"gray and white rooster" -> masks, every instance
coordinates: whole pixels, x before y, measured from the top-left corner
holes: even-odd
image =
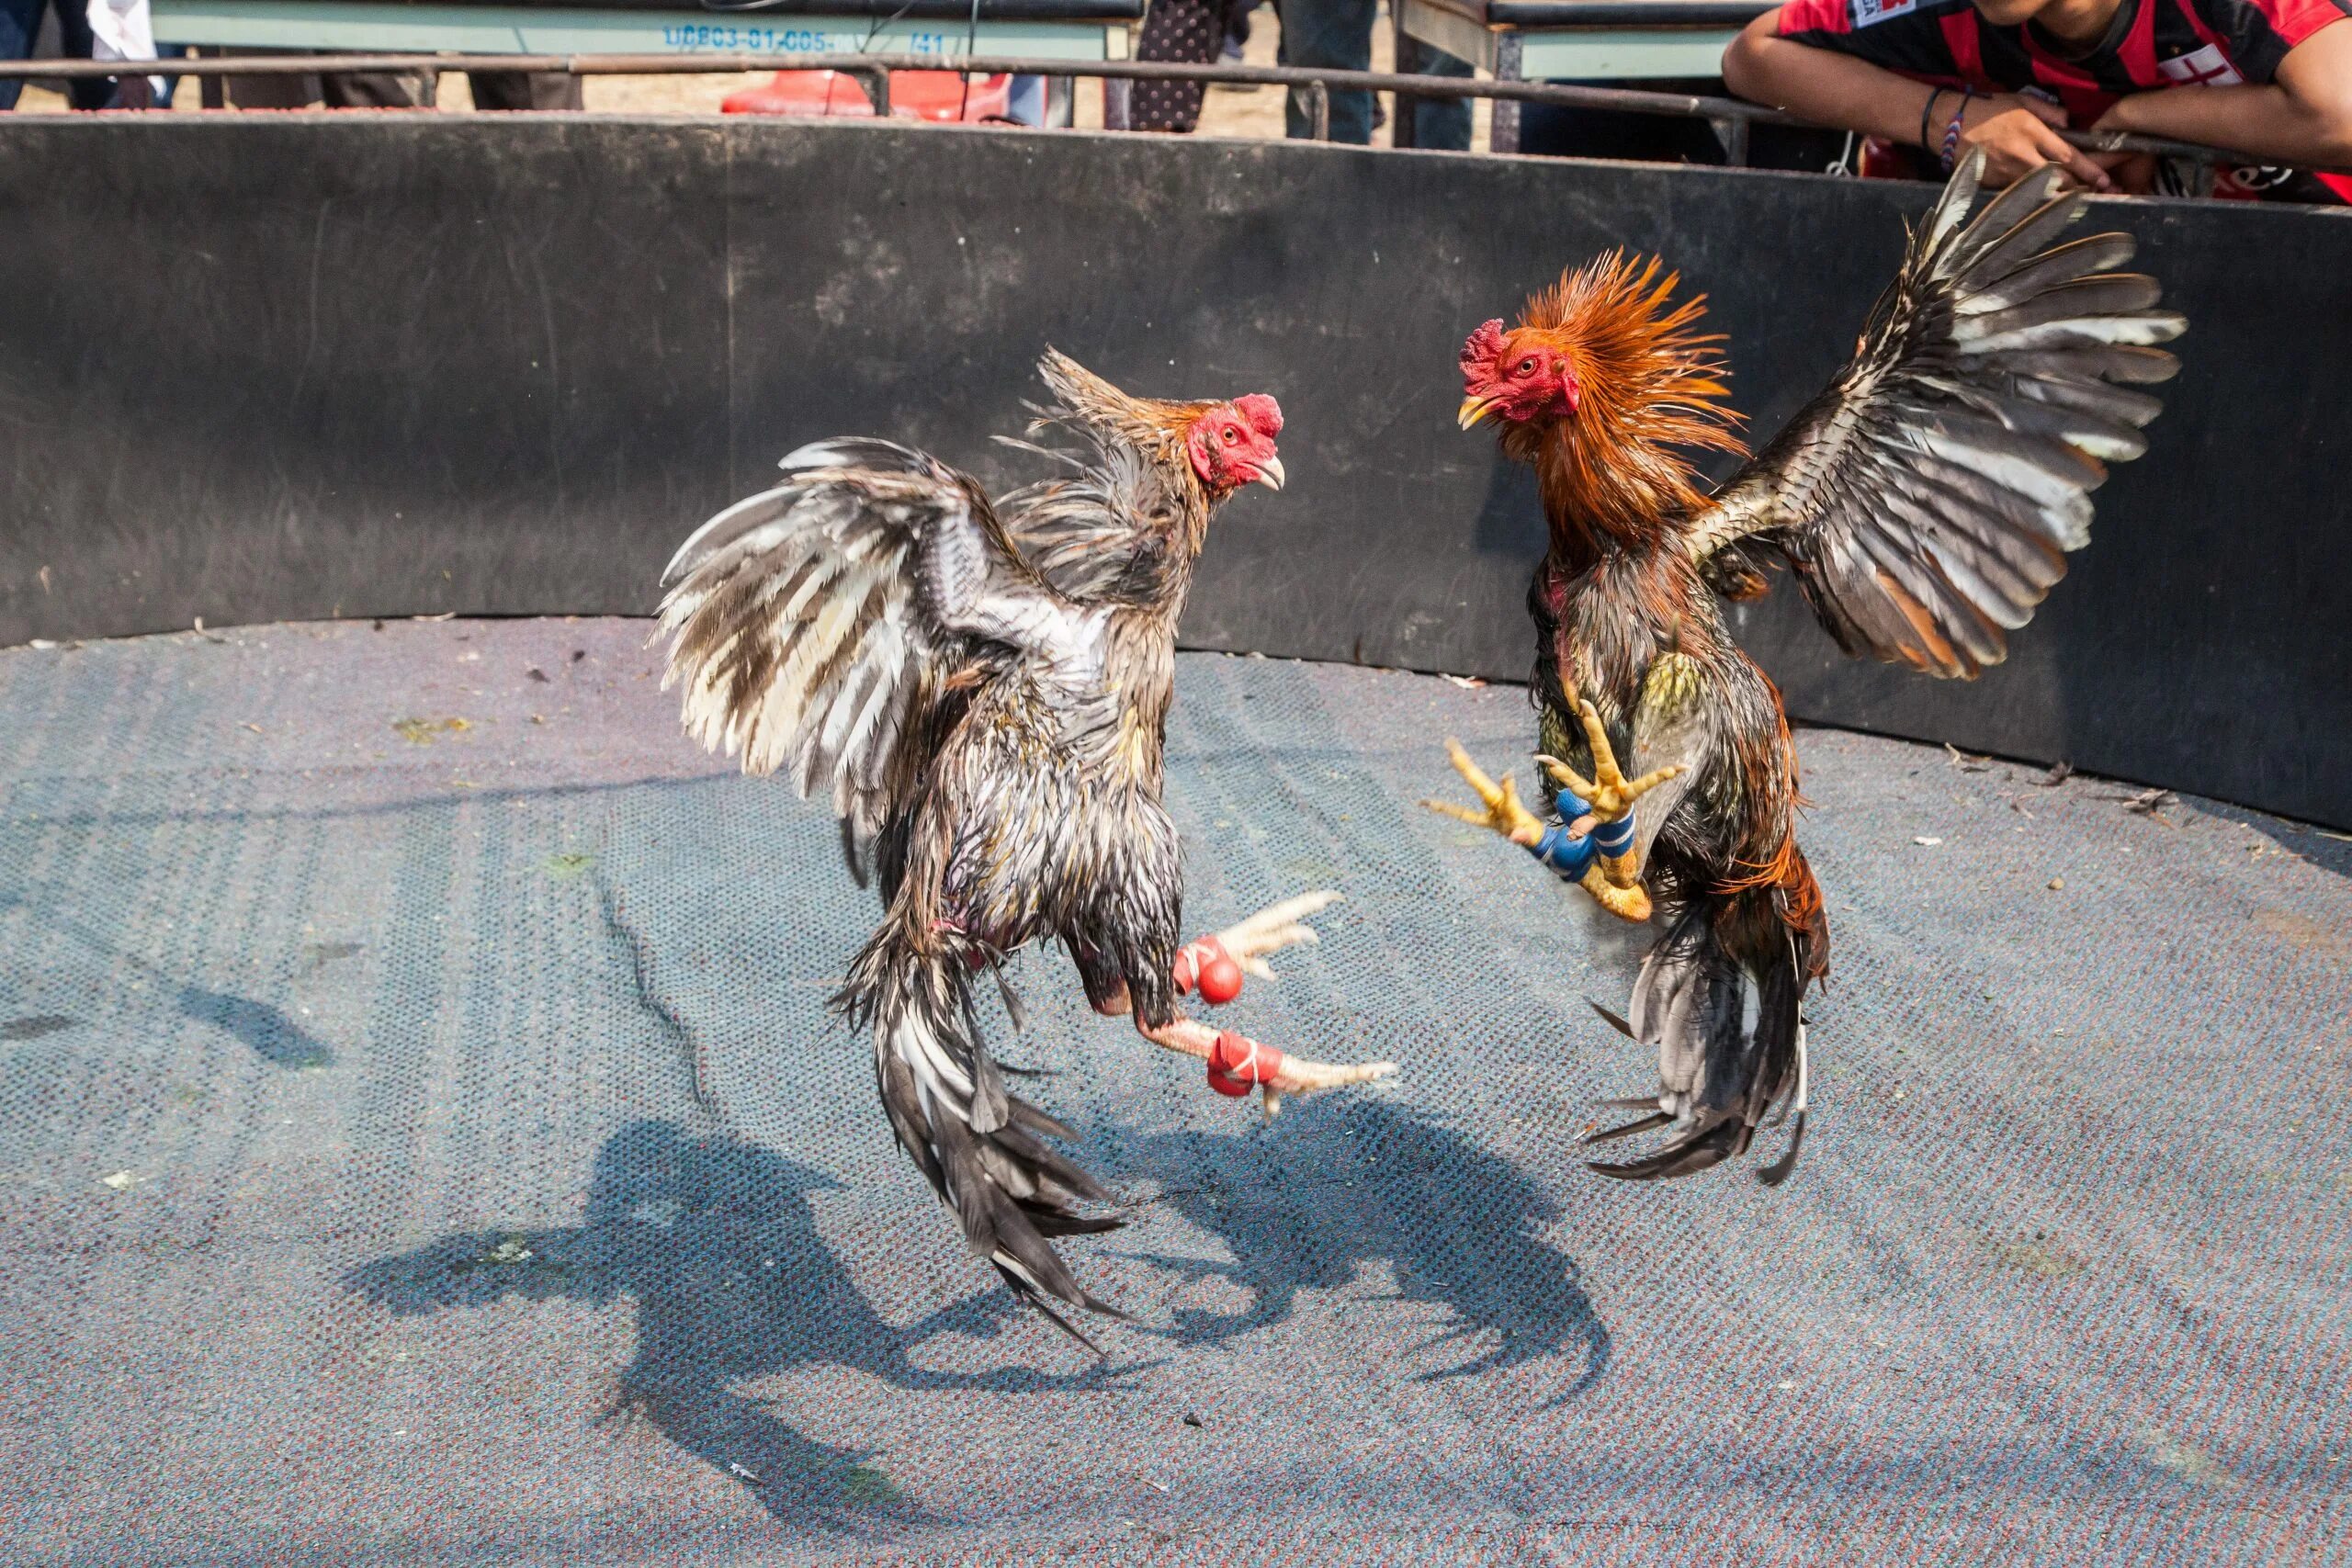
[[[1324,1066],[1182,1016],[1179,996],[1229,1000],[1244,969],[1270,977],[1265,955],[1315,936],[1301,921],[1339,897],[1308,893],[1193,944],[1182,941],[1179,837],[1162,805],[1164,722],[1171,699],[1175,630],[1214,510],[1246,483],[1281,487],[1278,405],[1261,394],[1224,401],[1167,401],[1130,397],[1051,350],[1039,367],[1059,405],[1040,413],[1091,446],[1091,462],[993,503],[976,480],[922,453],[880,439],[837,439],[805,446],[783,460],[784,482],[723,511],[693,535],[670,564],[661,617],[690,734],[762,774],[787,769],[800,791],[830,795],[854,872],[877,871],[885,920],[855,958],[835,1006],[872,1034],[882,1105],[900,1143],[957,1218],[970,1245],[1024,1298],[1069,1328],[1042,1298],[1111,1313],[1074,1280],[1051,1238],[1114,1228],[1116,1217],[1079,1213],[1071,1200],[1107,1197],[1093,1179],[1046,1141],[1073,1136],[1059,1122],[1009,1091],[977,1024],[975,978],[1033,941],[1066,942],[1098,1012],[1127,1014],[1154,1043],[1207,1060],[1211,1085],[1230,1095],[1260,1088],[1271,1112],[1283,1096],[1376,1079],[1393,1065]]]

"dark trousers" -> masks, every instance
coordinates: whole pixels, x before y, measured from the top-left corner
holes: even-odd
[[[29,59],[39,37],[43,14],[51,0],[0,0],[0,59]],[[88,59],[93,53],[93,39],[85,7],[73,0],[57,0],[62,56],[71,59]],[[66,90],[72,108],[87,110],[117,107],[118,84],[110,79],[85,79],[71,82]],[[0,113],[14,109],[21,95],[21,80],[0,80]]]
[[[469,72],[468,76],[475,108],[486,111],[578,111],[583,107],[582,77],[557,73]]]
[[[1277,0],[1282,33],[1280,62],[1286,65],[1352,70],[1369,70],[1378,0]],[[1471,117],[1467,100],[1419,100],[1414,125],[1413,144],[1422,148],[1465,150],[1470,146]],[[1329,94],[1330,138],[1335,142],[1367,144],[1372,137],[1373,95],[1363,91],[1334,91]],[[1312,121],[1305,94],[1291,92],[1285,110],[1286,131],[1293,139],[1311,136]],[[1430,49],[1424,53],[1423,74],[1469,76],[1473,68],[1464,61]]]
[[[400,73],[333,73],[292,76],[242,76],[228,78],[228,101],[242,108],[297,108],[317,102],[331,107],[398,108],[435,107],[435,95],[431,78]],[[554,73],[469,72],[468,78],[478,110],[577,110],[582,107],[580,77]]]

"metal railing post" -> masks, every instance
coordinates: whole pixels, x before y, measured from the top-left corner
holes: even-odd
[[[1312,139],[1317,141],[1329,141],[1330,138],[1330,110],[1329,87],[1322,80],[1316,80],[1306,85]]]
[[[1750,149],[1750,122],[1745,118],[1716,117],[1708,121],[1724,150],[1727,163],[1730,166],[1743,167],[1748,164]]]
[[[854,75],[869,100],[876,118],[888,118],[891,111],[889,73],[888,67],[860,65],[844,68],[842,73]]]

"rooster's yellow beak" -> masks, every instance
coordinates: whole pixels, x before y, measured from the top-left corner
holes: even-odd
[[[1465,431],[1480,423],[1492,412],[1494,405],[1492,400],[1479,396],[1470,396],[1464,400],[1458,412],[1458,426]]]
[[[1269,457],[1258,468],[1254,482],[1264,484],[1272,490],[1279,491],[1283,489],[1286,477],[1285,471],[1279,458]]]

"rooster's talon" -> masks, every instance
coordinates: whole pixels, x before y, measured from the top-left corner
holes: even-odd
[[[1261,1087],[1264,1113],[1270,1120],[1279,1114],[1285,1094],[1302,1094],[1373,1081],[1395,1074],[1397,1065],[1387,1062],[1333,1066],[1284,1056],[1280,1072]]]
[[[1265,956],[1295,945],[1319,943],[1319,935],[1303,920],[1343,899],[1344,896],[1336,890],[1325,889],[1302,894],[1278,902],[1216,933],[1216,940],[1246,974],[1271,982],[1278,977],[1264,961]]]
[[[1558,758],[1540,754],[1535,760],[1556,783],[1588,803],[1593,816],[1602,823],[1622,818],[1643,795],[1686,771],[1682,765],[1664,766],[1630,782],[1624,777],[1599,715],[1588,700],[1576,704],[1593,759],[1594,776],[1589,782]]]
[[[1475,827],[1487,829],[1524,846],[1533,846],[1542,837],[1543,823],[1520,802],[1514,780],[1507,773],[1498,784],[1482,771],[1457,740],[1449,737],[1446,742],[1452,764],[1481,801],[1485,810],[1478,811],[1424,797],[1419,804],[1426,808]]]
[[[1645,888],[1637,881],[1622,888],[1610,882],[1600,865],[1596,865],[1586,873],[1581,885],[1606,911],[1631,923],[1645,923],[1653,914],[1653,906]]]

